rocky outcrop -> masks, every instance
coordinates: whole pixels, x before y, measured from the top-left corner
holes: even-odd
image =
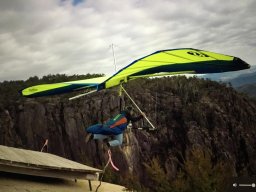
[[[131,174],[143,183],[147,183],[144,164],[150,162],[154,156],[158,158],[167,175],[171,178],[175,178],[180,164],[186,158],[186,154],[195,146],[200,146],[211,151],[212,159],[228,159],[232,165],[237,175],[242,171],[249,175],[256,175],[256,141],[254,137],[256,128],[256,104],[248,98],[237,93],[231,88],[210,81],[181,78],[164,78],[130,83],[127,90],[130,94],[142,108],[157,128],[157,131],[149,132],[142,130],[125,131],[123,146],[113,149],[113,158],[116,164],[121,170],[119,174],[124,178]],[[23,102],[18,101],[7,108],[1,109],[0,114],[0,144],[10,146],[36,150],[40,150],[47,138],[49,141],[48,152],[52,153],[99,168],[105,165],[107,158],[106,149],[102,143],[97,141],[92,141],[86,144],[84,139],[86,135],[85,128],[93,124],[104,121],[119,112],[120,102],[117,89],[106,90],[77,100],[71,101],[60,97],[28,99]],[[129,100],[124,96],[122,105],[131,105]],[[133,126],[140,127],[148,124],[140,122]]]

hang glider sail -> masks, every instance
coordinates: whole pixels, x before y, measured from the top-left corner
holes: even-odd
[[[27,88],[22,90],[22,95],[26,97],[38,97],[43,96],[54,95],[58,94],[65,93],[87,89],[97,89],[97,86],[109,78],[110,77],[96,77],[98,78],[94,78],[82,80],[73,81],[57,83],[49,84],[43,84],[30,87]]]
[[[245,62],[238,57],[230,56],[212,52],[189,48],[184,48],[182,49],[174,49],[158,51],[142,58],[136,60],[113,75],[109,77],[101,77],[83,80],[41,85],[33,86],[22,90],[22,95],[26,97],[37,97],[70,92],[78,90],[94,89],[98,91],[104,89],[112,87],[136,78],[158,76],[177,74],[197,74],[218,73],[232,71],[236,71],[250,68],[250,65]]]

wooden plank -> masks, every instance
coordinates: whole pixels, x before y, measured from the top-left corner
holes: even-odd
[[[29,175],[47,177],[52,178],[71,179],[75,179],[94,180],[98,180],[99,178],[99,173],[88,173],[73,171],[57,170],[49,169],[31,168],[19,166],[13,166],[0,164],[0,171],[14,173]]]
[[[74,178],[83,179],[98,180],[99,173],[103,171],[90,167],[67,159],[51,154],[47,153],[28,150],[14,148],[12,147],[8,147],[0,145],[0,171],[10,172],[15,173],[19,173],[31,175],[35,175],[48,177],[67,178]]]
[[[48,167],[52,167],[68,169],[82,170],[87,169],[85,170],[100,171],[100,170],[81,164],[67,159],[66,159],[59,156],[48,153],[33,151],[29,150],[19,149],[11,147],[8,147],[0,145],[0,161],[5,160],[13,162],[22,163],[32,165],[38,165]]]

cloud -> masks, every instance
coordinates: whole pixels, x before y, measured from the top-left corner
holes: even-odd
[[[246,0],[238,2],[214,0],[207,2],[202,0],[194,2],[186,0],[173,1],[163,0],[156,1],[146,0],[115,1],[111,0],[64,0],[46,0],[42,1],[26,0],[9,0],[0,2],[0,81],[9,80],[25,79],[35,75],[40,76],[57,73],[75,74],[98,73],[112,74],[114,70],[113,58],[110,45],[114,44],[117,66],[118,70],[134,60],[158,50],[174,48],[190,47],[238,56],[251,64],[255,64],[256,16],[255,12],[256,4],[255,0]]]

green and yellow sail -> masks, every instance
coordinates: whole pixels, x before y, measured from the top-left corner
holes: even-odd
[[[250,65],[239,58],[232,56],[201,50],[189,48],[179,49],[161,50],[136,60],[113,75],[109,77],[101,77],[83,80],[40,85],[33,86],[22,90],[22,95],[26,97],[35,97],[69,92],[79,90],[91,88],[97,89],[98,91],[104,89],[119,85],[121,83],[129,81],[129,80],[144,77],[178,74],[197,74],[218,73],[241,70],[250,68]]]

